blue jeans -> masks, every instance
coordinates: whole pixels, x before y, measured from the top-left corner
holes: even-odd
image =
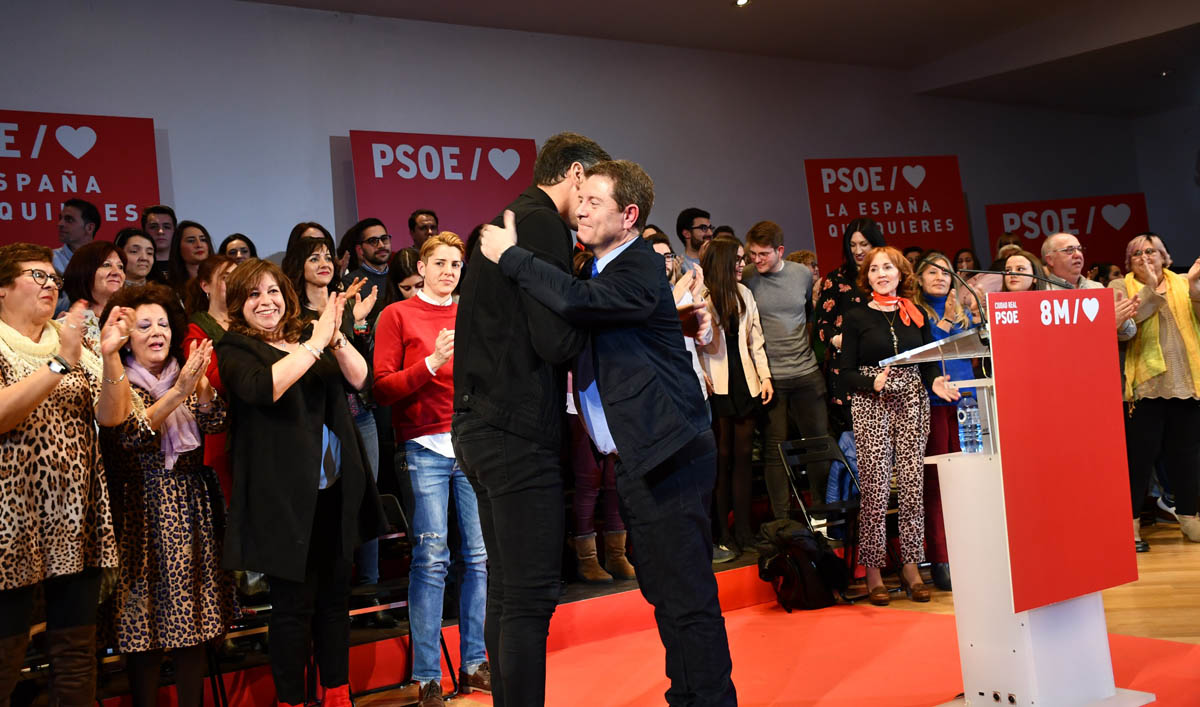
[[[460,664],[465,669],[472,669],[486,660],[484,635],[487,583],[487,559],[476,496],[469,482],[454,459],[445,457],[411,441],[405,441],[405,450],[414,498],[412,529],[413,554],[409,582],[409,610],[410,630],[413,647],[413,680],[422,683],[441,679],[440,641],[445,583],[450,555],[447,542],[449,493],[453,492],[462,540],[461,554],[466,567],[460,596],[459,625],[461,651]]]
[[[359,584],[376,584],[379,580],[379,538],[373,538],[364,542],[355,552],[355,563],[358,575],[357,580]],[[373,478],[378,482],[379,464],[379,443],[377,426],[371,411],[367,410],[363,415],[356,417],[354,421],[362,438]]]

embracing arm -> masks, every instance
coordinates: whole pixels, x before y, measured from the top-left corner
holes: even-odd
[[[652,273],[639,266],[639,258],[625,257],[615,260],[598,277],[588,280],[579,280],[536,258],[518,245],[504,251],[499,264],[504,274],[518,283],[523,290],[570,323],[584,326],[588,325],[646,321],[657,306],[659,289]]]

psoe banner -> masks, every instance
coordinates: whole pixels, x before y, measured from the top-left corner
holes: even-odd
[[[856,218],[870,217],[881,225],[887,244],[901,248],[912,245],[943,251],[952,257],[955,251],[969,244],[970,238],[958,164],[957,155],[854,159],[820,159],[804,161],[816,251],[825,272],[842,263],[842,236],[847,225]]]
[[[1148,230],[1148,217],[1144,193],[1127,194],[990,205],[985,208],[989,244],[994,254],[998,238],[1006,232],[1021,236],[1025,249],[1040,256],[1042,242],[1050,235],[1060,232],[1074,233],[1085,247],[1085,263],[1105,262],[1117,264],[1124,268],[1124,255],[1126,244],[1134,235]]]
[[[415,209],[430,209],[438,213],[440,229],[455,232],[465,240],[476,225],[489,221],[532,182],[536,148],[533,139],[481,137],[360,131],[350,131],[350,137],[357,207],[360,218],[375,217],[383,220],[393,237],[393,250],[411,245],[406,220]]]
[[[0,110],[0,243],[23,241],[54,247],[60,246],[56,226],[63,201],[78,197],[96,205],[102,217],[100,237],[111,239],[120,228],[140,222],[140,208],[160,201],[153,119]]]

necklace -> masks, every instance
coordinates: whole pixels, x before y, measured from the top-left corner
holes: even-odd
[[[890,332],[893,344],[894,354],[898,356],[898,339],[894,327],[897,314],[893,311],[891,317],[888,317],[888,312],[880,310],[884,315],[885,318],[888,322]]]

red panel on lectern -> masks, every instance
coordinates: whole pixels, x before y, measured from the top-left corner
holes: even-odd
[[[997,414],[1015,613],[1137,580],[1137,567],[1134,553],[1113,294],[1104,289],[988,294]]]

